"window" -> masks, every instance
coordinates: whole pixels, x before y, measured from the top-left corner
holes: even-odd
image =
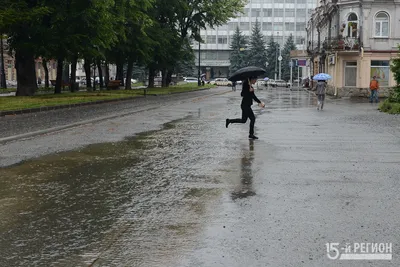
[[[297,18],[305,18],[306,16],[306,9],[297,9],[296,13],[297,11]]]
[[[293,9],[285,9],[285,17],[295,17],[295,10]]]
[[[231,30],[235,31],[238,25],[238,23],[236,22],[229,22],[229,30]]]
[[[264,8],[263,11],[263,16],[266,17],[272,17],[272,8]]]
[[[306,26],[304,22],[299,22],[301,23],[297,22],[296,25],[296,31],[305,31]]]
[[[380,86],[389,86],[389,80],[390,66],[389,61],[382,61],[372,60],[371,63],[371,70],[370,77],[376,76],[378,81],[379,81]]]
[[[208,51],[204,54],[206,54],[205,59],[208,60],[217,60],[217,51]]]
[[[295,0],[286,0],[286,3],[295,3]]]
[[[297,4],[306,4],[307,0],[297,0]]]
[[[251,12],[251,16],[254,17],[260,17],[261,9],[252,9]]]
[[[283,9],[274,9],[274,17],[283,17]]]
[[[228,30],[228,24],[224,24],[220,26],[217,28],[220,30]]]
[[[227,44],[228,42],[228,37],[225,35],[220,35],[222,36],[218,36],[218,44]]]
[[[389,17],[387,13],[385,12],[378,12],[375,17],[375,37],[389,37]]]
[[[241,22],[240,25],[240,30],[244,31],[248,31],[249,29],[249,22]]]
[[[356,78],[354,77],[357,77],[357,62],[346,62],[345,64],[344,75],[345,79],[344,84],[346,87],[355,87],[356,85]]]
[[[272,23],[270,22],[263,22],[262,25],[262,30],[265,31],[272,31]]]
[[[358,22],[358,18],[356,14],[355,13],[351,13],[348,17],[347,34],[348,37],[356,38],[357,36]]]
[[[211,36],[207,36],[206,41],[207,44],[215,44],[216,42],[216,36],[214,35],[209,35]]]
[[[285,25],[285,30],[290,31],[294,31],[294,23],[292,22],[286,22]]]
[[[230,51],[218,51],[218,60],[229,60],[230,56]]]
[[[273,30],[276,31],[282,31],[283,29],[283,23],[274,23]]]

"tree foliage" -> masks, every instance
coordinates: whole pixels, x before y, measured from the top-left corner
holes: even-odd
[[[290,52],[297,49],[292,35],[290,35],[287,40],[285,44],[281,54],[282,56],[282,69],[281,78],[286,81],[290,81],[290,67],[289,65],[291,60],[290,56]],[[297,80],[297,74],[298,68],[293,65],[293,68],[292,79],[296,78]]]
[[[395,82],[396,80],[397,87],[400,87],[400,45],[398,46],[399,50],[398,57],[394,59],[392,59],[391,70],[394,76]]]
[[[158,70],[170,78],[173,72],[191,73],[194,68],[194,57],[190,44],[190,40],[200,41],[200,29],[222,25],[241,11],[247,2],[246,0],[93,0],[1,0],[0,11],[0,30],[9,37],[9,45],[16,58],[17,78],[18,82],[17,95],[33,95],[37,89],[34,58],[42,57],[44,61],[54,59],[58,61],[56,93],[60,92],[61,80],[65,63],[75,65],[78,59],[84,59],[86,72],[94,64],[101,68],[101,64],[112,63],[117,65],[117,78],[122,80],[125,72],[127,80],[134,71],[135,66],[147,66],[150,74]],[[75,80],[72,74],[70,80]]]
[[[235,33],[232,38],[232,41],[230,45],[231,50],[232,50],[230,54],[230,70],[231,74],[238,70],[239,69],[248,66],[249,61],[248,63],[247,49],[248,43],[245,36],[243,35],[242,34],[238,26],[235,31]]]
[[[250,41],[248,57],[249,59],[249,65],[255,66],[257,67],[264,68],[265,70],[267,58],[266,43],[263,34],[262,34],[260,25],[258,21],[257,20],[253,27]]]
[[[280,47],[278,43],[274,41],[273,35],[269,40],[267,49],[266,54],[268,65],[266,68],[267,74],[267,76],[271,79],[273,79],[275,75],[278,71],[278,63],[277,59],[279,55],[279,51]]]

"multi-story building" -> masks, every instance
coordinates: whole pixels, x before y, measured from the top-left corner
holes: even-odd
[[[200,65],[202,72],[207,74],[207,78],[221,77],[225,77],[229,76],[230,56],[230,45],[235,31],[238,26],[244,35],[250,38],[253,26],[257,20],[260,23],[261,29],[268,43],[272,35],[275,39],[282,47],[290,34],[292,34],[298,49],[303,49],[306,37],[306,24],[309,18],[309,14],[316,6],[316,0],[250,0],[243,10],[243,14],[238,14],[238,17],[232,19],[225,25],[212,29],[201,30],[201,35],[204,42],[200,44]],[[197,58],[196,65],[198,65],[198,43],[194,43],[193,48]]]
[[[387,94],[390,87],[395,86],[393,75],[390,70],[390,60],[398,55],[398,47],[400,40],[400,30],[398,22],[400,18],[400,0],[367,1],[363,0],[356,1],[344,0],[322,0],[320,6],[316,8],[309,20],[307,27],[308,46],[307,50],[310,57],[311,75],[321,72],[326,72],[332,76],[332,80],[330,80],[328,93],[340,96],[363,96],[368,95],[369,83],[373,76],[377,76],[381,87],[380,94]]]

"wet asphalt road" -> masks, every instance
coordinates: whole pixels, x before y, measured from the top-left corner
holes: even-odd
[[[218,88],[211,92],[219,95],[206,97],[210,92],[177,101],[170,99],[156,108],[62,131],[4,144],[0,148],[0,237],[0,266],[235,266],[399,266],[399,205],[400,117],[379,113],[375,106],[362,101],[328,100],[324,111],[316,112],[314,97],[306,92],[277,89],[258,91],[257,96],[268,104],[265,110],[253,106],[257,117],[256,132],[260,140],[248,141],[248,124],[224,126],[225,117],[240,117],[240,93]],[[393,261],[341,261],[327,259],[325,245],[329,242],[349,243],[358,242],[393,242]]]

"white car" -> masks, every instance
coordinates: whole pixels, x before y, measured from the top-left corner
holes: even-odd
[[[184,80],[184,82],[191,83],[198,83],[198,78],[192,77],[186,77]]]
[[[232,82],[230,81],[226,78],[217,78],[210,82],[210,84],[211,84],[219,86],[232,86]]]

